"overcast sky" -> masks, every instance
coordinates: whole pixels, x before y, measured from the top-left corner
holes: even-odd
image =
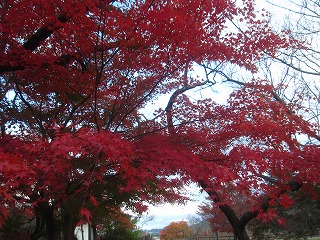
[[[150,206],[148,213],[144,214],[145,216],[149,215],[150,216],[154,216],[154,219],[145,223],[143,223],[145,219],[143,217],[139,225],[140,228],[147,230],[158,228],[162,229],[163,228],[168,225],[172,222],[175,222],[183,220],[187,221],[189,216],[196,216],[197,211],[200,204],[206,201],[207,193],[201,193],[199,189],[193,184],[187,188],[187,191],[191,193],[190,197],[194,201],[188,201],[186,205],[177,205],[179,204],[171,205],[170,203],[158,206]]]

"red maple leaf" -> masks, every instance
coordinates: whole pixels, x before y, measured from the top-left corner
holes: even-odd
[[[89,198],[91,203],[96,207],[100,206],[99,205],[99,204],[95,197],[91,194],[90,194]]]
[[[278,200],[281,205],[285,208],[288,209],[294,202],[287,194],[283,194],[279,200]]]
[[[79,214],[80,218],[81,218],[83,219],[91,225],[92,224],[91,221],[91,214],[89,210],[86,208],[84,207],[80,209],[80,213]]]

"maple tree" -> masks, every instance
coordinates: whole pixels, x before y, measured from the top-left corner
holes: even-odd
[[[221,211],[219,207],[217,207],[213,201],[209,198],[207,202],[203,202],[203,203],[199,205],[198,212],[198,213],[204,221],[207,221],[209,225],[213,232],[217,232],[224,233],[233,234],[234,232],[233,228],[228,219],[226,215]],[[234,191],[233,194],[232,210],[237,214],[237,216],[241,215],[244,212],[249,211],[251,207],[247,200],[248,199],[243,196],[242,196],[236,191]]]
[[[315,1],[308,1],[292,0],[280,2],[276,1],[267,1],[281,11],[279,15],[273,19],[276,27],[283,26],[290,30],[290,35],[306,43],[305,47],[286,49],[280,52],[276,58],[266,56],[263,60],[259,62],[259,70],[273,84],[274,100],[281,102],[290,106],[298,106],[292,113],[290,109],[288,113],[301,115],[310,123],[306,123],[314,130],[313,137],[309,138],[301,135],[297,137],[302,141],[302,146],[312,147],[315,152],[318,145],[319,138],[318,134],[319,130],[319,89],[317,79],[319,75],[318,67],[319,61],[317,40],[318,36],[319,4]],[[296,211],[292,199],[288,198],[287,194],[293,194],[289,191],[296,191],[301,188],[308,188],[301,178],[300,181],[287,181],[287,187],[277,191],[277,194],[270,196],[267,190],[264,194],[257,199],[262,199],[259,205],[261,212],[269,211],[268,215],[263,214],[262,228],[267,228],[271,226],[275,229],[277,228],[272,225],[275,221],[278,225],[279,232],[284,232],[293,225],[291,221],[285,221],[278,216],[274,209],[270,209],[277,201],[281,202],[287,211],[299,215],[303,215],[303,211]],[[239,211],[238,204],[229,202],[227,205],[219,206],[220,210],[228,217],[238,215],[234,218],[241,221],[233,221],[232,227],[245,226],[248,222],[245,218],[249,215],[261,215],[255,214],[244,207]],[[261,180],[273,185],[277,185],[281,177],[271,178],[262,175]],[[305,234],[302,229],[296,229],[290,234]],[[273,220],[271,224],[266,224],[266,219]],[[239,84],[244,84],[244,82],[230,80]],[[305,217],[309,219],[306,208]],[[287,164],[281,167],[287,170]],[[312,191],[314,197],[318,195]],[[215,209],[216,214],[221,213]],[[309,167],[307,161],[305,167]],[[251,202],[246,204],[251,206]],[[304,185],[300,185],[303,181]],[[291,210],[291,204],[293,209]],[[224,219],[229,222],[231,221]]]
[[[275,201],[279,201],[284,207],[289,207],[292,201],[286,194],[287,191],[296,191],[301,188],[302,182],[307,185],[317,182],[317,155],[318,149],[317,145],[301,145],[296,134],[304,134],[317,137],[308,122],[304,121],[302,117],[292,114],[296,106],[288,106],[278,100],[272,86],[258,83],[247,86],[232,94],[227,105],[208,106],[207,102],[199,102],[186,110],[180,105],[178,110],[185,113],[187,119],[195,111],[203,111],[196,116],[204,116],[206,121],[197,124],[197,130],[207,134],[197,134],[193,128],[194,124],[187,124],[177,126],[175,131],[181,131],[183,137],[179,141],[183,141],[202,157],[202,173],[209,171],[213,174],[206,180],[204,173],[199,183],[219,208],[227,217],[238,239],[248,239],[245,229],[248,222],[258,216],[267,219],[274,217],[274,211],[268,211]],[[237,216],[231,206],[233,199],[232,190],[235,189],[247,197],[251,208],[241,216]],[[269,184],[270,179],[275,182],[275,184]],[[263,192],[269,194],[261,196]],[[188,131],[188,135],[183,134]]]
[[[314,236],[317,236],[319,232],[318,230],[319,220],[318,214],[319,208],[319,200],[317,199],[309,193],[304,191],[293,192],[287,193],[292,200],[291,204],[285,207],[281,205],[282,203],[280,199],[272,205],[271,214],[269,214],[270,219],[264,218],[256,218],[247,223],[246,227],[248,230],[251,239],[271,239],[284,237],[288,238],[302,238]],[[202,218],[210,223],[211,227],[214,231],[230,233],[232,234],[234,230],[225,214],[213,203],[209,201],[200,205],[198,213]],[[251,210],[252,207],[246,197],[238,195],[236,191],[234,193],[234,201],[230,206],[237,216],[241,217]],[[317,187],[314,191],[318,192]]]
[[[275,206],[277,212],[279,217],[283,219],[283,224],[279,225],[276,221],[264,222],[257,220],[252,225],[251,223],[249,229],[257,239],[266,239],[271,237],[269,236],[283,236],[293,238],[303,238],[315,236],[319,234],[318,228],[319,224],[319,200],[314,198],[314,196],[304,192],[296,192],[289,195],[295,201],[290,208],[286,209],[278,205]]]
[[[294,42],[284,33],[276,33],[268,26],[268,13],[255,11],[254,1],[246,0],[235,3],[227,0],[165,1],[119,1],[89,0],[81,1],[3,0],[0,4],[1,31],[0,40],[1,107],[0,171],[1,175],[0,196],[0,223],[4,223],[11,208],[18,208],[34,221],[34,228],[30,235],[30,239],[72,239],[75,225],[85,221],[93,224],[101,218],[101,214],[110,214],[110,219],[125,206],[139,212],[144,210],[143,201],[156,202],[184,200],[183,192],[180,187],[189,180],[199,183],[217,203],[216,192],[224,188],[224,183],[232,181],[249,195],[253,195],[251,189],[271,188],[260,181],[261,174],[268,173],[285,182],[294,178],[310,182],[318,181],[313,172],[318,170],[318,149],[313,146],[302,146],[294,136],[298,133],[314,136],[313,128],[281,101],[274,101],[274,93],[268,84],[258,83],[246,86],[232,95],[227,105],[219,105],[209,99],[192,102],[185,93],[189,90],[214,85],[214,80],[210,80],[212,74],[218,73],[206,66],[211,62],[227,62],[254,71],[256,61],[266,52],[272,55],[279,49],[288,47]],[[146,119],[142,113],[146,106],[162,94],[171,94],[167,107],[156,111],[155,119]],[[195,64],[202,66],[207,74],[204,78],[190,75]]]
[[[259,62],[259,73],[273,85],[274,101],[278,101],[290,106],[297,106],[292,113],[292,109],[287,112],[290,114],[294,113],[303,116],[309,126],[313,128],[314,134],[312,138],[298,136],[302,142],[302,146],[310,146],[316,151],[319,139],[317,135],[319,131],[319,92],[318,79],[319,73],[318,69],[319,63],[318,47],[316,39],[318,39],[318,27],[320,7],[317,1],[309,1],[292,0],[283,2],[275,1],[267,1],[277,8],[278,15],[271,20],[276,28],[283,27],[290,30],[290,35],[295,38],[303,41],[306,45],[301,48],[292,48],[281,50],[276,57],[272,56],[265,56]],[[274,204],[279,201],[285,206],[286,211],[291,211],[298,215],[303,214],[302,211],[294,211],[296,206],[291,199],[287,197],[287,194],[292,194],[290,190],[296,191],[301,188],[308,188],[305,183],[301,186],[302,181],[289,181],[285,187],[272,196],[266,191],[257,197],[255,205],[264,214],[255,213],[244,207],[239,210],[237,203],[229,201],[228,204],[222,205],[217,204],[213,212],[218,216],[225,215],[222,217],[218,218],[217,224],[224,219],[224,224],[228,223],[229,231],[234,231],[234,228],[243,228],[249,224],[251,220],[259,216],[262,217],[262,230],[271,226],[275,229],[278,228],[280,232],[286,232],[293,224],[289,221],[282,220],[283,215],[278,216],[274,208]],[[266,180],[266,176],[261,175],[261,181],[265,181],[269,184],[276,185],[281,177],[274,174],[277,178]],[[304,234],[307,232],[297,228],[291,234]],[[230,81],[243,85],[245,80],[237,81],[230,79]],[[241,195],[241,188],[234,188]],[[309,219],[306,209],[304,218]],[[246,205],[252,207],[252,203],[247,202]],[[217,192],[211,191],[212,195],[217,195]],[[281,167],[287,170],[287,164]],[[269,225],[265,220],[272,220]],[[250,76],[246,81],[252,80]],[[220,198],[214,198],[216,202]],[[275,222],[278,226],[274,228]],[[309,162],[306,162],[306,168]],[[268,180],[272,179],[272,183]]]
[[[163,229],[160,233],[160,238],[161,240],[165,240],[184,239],[192,236],[192,231],[187,222],[183,221],[179,221],[181,222],[173,222],[171,223]]]

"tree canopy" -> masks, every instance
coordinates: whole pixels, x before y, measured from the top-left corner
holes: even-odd
[[[317,151],[316,149],[319,144],[319,138],[317,134],[319,131],[319,85],[317,79],[319,75],[317,68],[319,62],[317,41],[318,37],[319,4],[315,1],[291,0],[279,2],[280,1],[266,1],[273,6],[275,15],[272,15],[270,20],[274,27],[278,29],[282,27],[289,30],[290,36],[304,42],[305,47],[294,47],[280,50],[275,57],[266,55],[259,61],[258,66],[259,71],[258,75],[268,79],[268,83],[272,86],[274,94],[274,100],[279,101],[289,106],[296,106],[292,113],[289,109],[288,113],[303,116],[304,121],[313,129],[314,135],[306,134],[297,134],[297,142],[304,150],[306,146],[313,148],[311,151]],[[265,190],[259,191],[256,199],[259,211],[253,214],[251,200],[244,196],[241,188],[226,186],[226,191],[231,195],[234,200],[225,205],[214,204],[218,209],[213,211],[214,217],[213,221],[220,219],[216,224],[221,220],[231,223],[229,227],[236,228],[245,226],[255,217],[260,217],[266,229],[272,225],[275,230],[274,224],[265,224],[266,220],[273,220],[272,222],[278,224],[278,228],[282,230],[287,236],[296,234],[300,236],[308,232],[301,229],[286,232],[294,222],[282,220],[283,214],[278,215],[275,206],[280,203],[285,208],[287,213],[299,215],[302,212],[296,211],[294,202],[288,195],[292,195],[295,191],[300,190],[303,194],[308,195],[305,191],[311,191],[314,198],[319,194],[313,191],[318,183],[313,181],[309,184],[301,179],[296,182],[295,173],[302,173],[298,170],[287,172],[294,177],[286,182],[287,186],[277,190],[275,194]],[[261,175],[261,180],[274,187],[281,185],[280,176],[275,177],[277,173]],[[250,82],[253,76],[245,77],[240,81],[233,81],[242,84]],[[285,164],[282,167],[285,171],[289,165]],[[219,218],[223,212],[226,218]],[[212,192],[213,195],[220,195],[216,192]],[[240,78],[234,74],[235,80]],[[308,234],[314,234],[311,229]],[[310,163],[307,160],[305,167]],[[307,207],[302,209],[307,212]],[[222,212],[217,215],[217,210]],[[297,161],[294,157],[292,161]],[[219,199],[215,197],[215,202]],[[247,239],[243,237],[239,239]]]
[[[186,91],[214,87],[218,74],[227,82],[234,82],[217,68],[212,68],[211,63],[223,64],[229,63],[250,71],[256,71],[255,62],[267,53],[273,57],[279,49],[300,45],[284,32],[274,32],[268,24],[268,12],[255,10],[254,1],[248,0],[239,1],[219,0],[166,1],[158,0],[117,1],[91,0],[80,1],[4,0],[0,4],[1,33],[0,37],[1,111],[0,178],[1,224],[5,221],[11,207],[23,210],[34,222],[31,239],[45,238],[54,240],[59,238],[72,239],[72,230],[79,220],[94,224],[102,214],[111,216],[125,207],[138,211],[146,210],[142,202],[182,201],[184,197],[180,187],[190,181],[196,182],[218,203],[227,203],[230,199],[225,189],[226,185],[236,187],[252,198],[263,190],[274,192],[288,187],[288,181],[311,183],[318,182],[319,151],[316,145],[301,145],[297,136],[303,135],[309,138],[318,138],[312,126],[296,113],[299,106],[282,101],[268,82],[256,80],[233,93],[225,105],[218,104],[210,98],[193,100]],[[142,116],[146,106],[160,96],[166,94],[171,96],[165,109],[154,109],[154,119]],[[277,178],[281,184],[274,188],[260,180],[262,175],[269,175]],[[195,65],[202,67],[205,76],[196,76],[194,69]]]

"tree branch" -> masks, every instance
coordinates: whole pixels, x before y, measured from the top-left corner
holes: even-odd
[[[43,41],[49,38],[54,32],[54,30],[57,30],[58,28],[55,29],[49,26],[45,26],[38,29],[22,46],[25,50],[34,51],[41,43]],[[24,70],[26,68],[22,65],[17,65],[13,66],[9,65],[0,65],[0,74],[7,72],[20,70]],[[69,19],[63,14],[62,14],[58,16],[58,20],[62,23],[66,23]]]
[[[46,27],[42,27],[35,32],[23,45],[23,47],[27,50],[34,51],[40,44],[40,43],[48,38],[53,34],[54,30],[56,30],[60,28],[61,27],[54,29],[49,26],[44,26]],[[62,14],[58,16],[58,20],[62,23],[66,23],[68,20],[68,19],[65,14]]]
[[[266,196],[263,200],[258,209],[244,213],[240,219],[240,224],[244,226],[247,225],[248,222],[257,217],[260,212],[265,212],[269,209],[270,205],[270,201],[274,199],[270,196]],[[276,198],[279,198],[287,192],[289,191],[294,192],[299,190],[302,186],[302,184],[296,181],[290,181],[286,184],[288,187],[281,190],[276,194]],[[269,181],[270,179],[274,184],[276,180],[270,177],[264,176],[263,174],[263,178],[265,178]]]
[[[174,126],[172,117],[172,108],[175,101],[178,96],[189,90],[193,89],[197,87],[203,86],[209,83],[210,82],[208,78],[204,81],[202,82],[196,83],[193,85],[188,85],[187,82],[187,73],[188,63],[184,72],[184,86],[174,91],[171,96],[169,100],[165,109],[165,111],[167,115],[168,126],[169,132],[173,133],[173,128]]]
[[[250,211],[245,212],[239,219],[236,214],[232,208],[228,204],[222,203],[217,192],[206,184],[203,180],[199,180],[198,183],[203,190],[206,191],[214,203],[216,203],[219,208],[224,214],[228,219],[228,220],[235,232],[235,233],[239,239],[247,239],[247,235],[245,229],[246,226],[250,221],[258,216],[260,212],[265,212],[269,209],[270,205],[270,201],[275,198],[270,196],[265,196],[262,201],[260,205],[257,209]],[[286,184],[288,187],[281,190],[276,194],[276,198],[279,198],[288,191],[294,192],[299,190],[302,186],[302,184],[296,181],[290,181]],[[277,180],[269,176],[261,175],[262,178],[268,181],[273,183],[277,183]]]
[[[289,63],[282,59],[278,57],[275,57],[273,58],[280,62],[293,69],[302,73],[308,74],[310,75],[319,76],[320,74],[319,72],[315,72],[307,71],[295,66],[294,65]]]

